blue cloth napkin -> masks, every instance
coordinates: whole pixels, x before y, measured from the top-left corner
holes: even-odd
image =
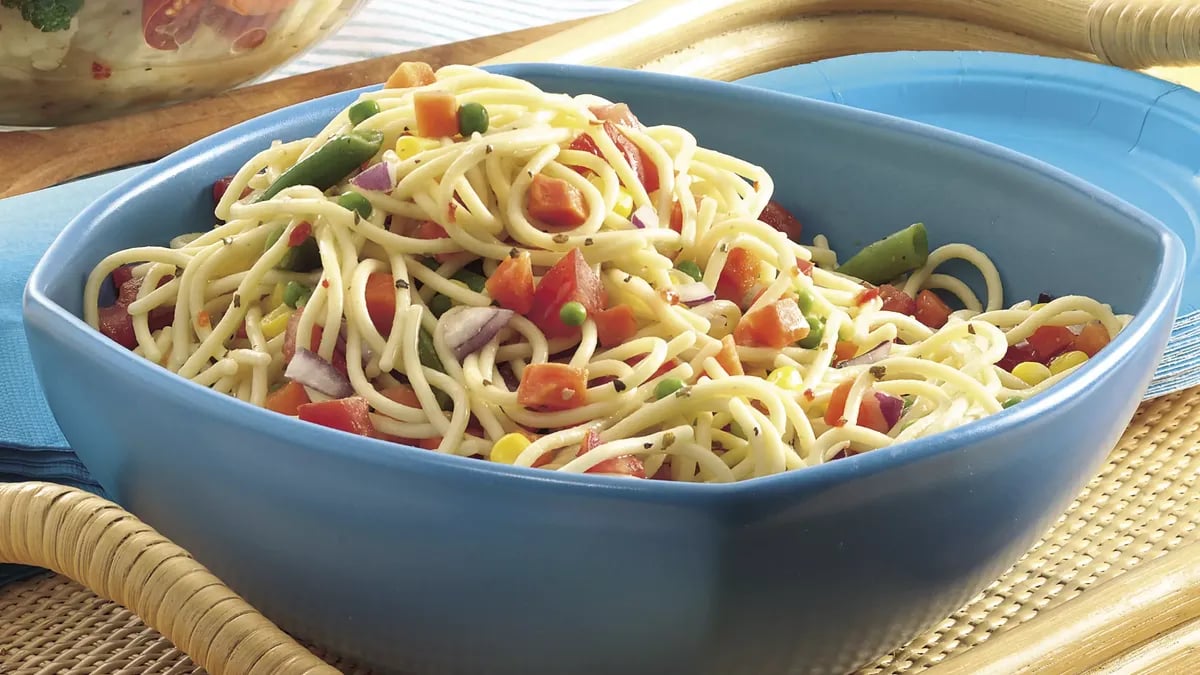
[[[22,307],[23,290],[33,267],[64,226],[87,205],[109,189],[135,173],[135,168],[77,181],[31,194],[0,200],[0,482],[43,481],[65,484],[99,494],[104,494],[75,454],[70,450],[49,409],[31,362],[23,326]],[[28,576],[38,570],[24,566],[0,565],[0,585]]]

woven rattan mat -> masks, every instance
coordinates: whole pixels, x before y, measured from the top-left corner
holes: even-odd
[[[1089,588],[1199,538],[1200,493],[1193,489],[1200,472],[1200,387],[1143,404],[1104,468],[1040,542],[1000,579],[939,626],[863,671],[864,675],[916,673],[952,654],[966,650],[1013,626],[1036,620],[1039,612],[1087,592]],[[46,574],[0,589],[0,672],[9,675],[122,675],[202,673],[198,667],[130,612],[61,577]],[[349,675],[368,675],[366,670],[322,653],[332,665]]]

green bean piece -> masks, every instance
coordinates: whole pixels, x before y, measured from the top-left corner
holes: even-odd
[[[315,237],[310,236],[298,246],[288,248],[276,267],[281,270],[300,272],[311,272],[321,266],[319,247]],[[278,226],[269,233],[264,245],[264,252],[273,246],[283,234],[285,226]]]
[[[587,309],[580,303],[576,301],[566,302],[560,309],[559,317],[563,324],[570,326],[581,326],[587,320]]]
[[[352,190],[344,193],[337,199],[337,204],[346,209],[357,213],[363,218],[369,218],[373,211],[373,207],[370,201],[361,194]]]
[[[810,329],[810,333],[798,342],[799,346],[806,349],[814,349],[819,346],[823,337],[825,322],[824,318],[812,316],[805,316]]]
[[[469,269],[464,268],[455,273],[451,278],[461,282],[473,291],[480,294],[485,288],[487,279],[483,276]]]
[[[483,134],[489,129],[489,115],[487,109],[481,104],[474,102],[469,102],[461,105],[458,111],[459,129],[460,133],[464,138],[468,138],[475,132]]]
[[[689,260],[680,261],[676,266],[677,269],[692,278],[697,282],[703,281],[703,272],[696,262]]]
[[[677,391],[683,388],[684,383],[680,378],[670,377],[662,380],[655,386],[655,397],[660,400],[675,393]]]
[[[440,263],[433,257],[427,256],[423,256],[418,259],[420,263],[429,269],[436,270],[440,269]]]
[[[374,116],[380,112],[380,105],[374,100],[367,99],[356,103],[348,109],[348,116],[352,125],[357,126],[367,119]]]
[[[283,299],[285,304],[294,309],[301,305],[306,303],[311,296],[313,290],[305,285],[294,281],[289,281],[284,288]]]
[[[881,284],[917,269],[924,265],[928,257],[928,244],[927,233],[923,223],[916,223],[867,246],[836,269],[836,272],[858,278],[873,284]]]
[[[432,337],[425,328],[421,327],[418,333],[418,351],[420,363],[424,366],[444,373],[445,369],[437,354]],[[444,410],[449,410],[452,404],[452,399],[447,393],[435,387],[433,389],[440,408]]]
[[[439,318],[453,306],[453,302],[448,296],[438,293],[430,301],[428,307],[435,317]]]
[[[1002,402],[1002,407],[1006,409],[1010,408],[1022,402],[1024,400],[1019,397],[1011,397]]]
[[[375,130],[367,130],[334,137],[313,153],[298,162],[281,175],[257,198],[258,202],[269,200],[286,188],[301,185],[310,185],[324,192],[346,178],[353,171],[376,155],[382,146],[383,133]]]

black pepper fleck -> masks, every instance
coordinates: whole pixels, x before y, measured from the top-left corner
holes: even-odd
[[[643,447],[648,450],[653,448],[654,444],[651,442],[648,442],[644,443]]]
[[[584,241],[584,245],[586,246],[590,246],[594,244],[594,239],[590,237],[586,237]]]
[[[395,282],[395,287],[398,289],[406,290],[410,288],[410,285],[408,281],[404,279],[397,279]]]
[[[968,324],[967,326],[967,330],[969,334],[973,335],[977,334],[973,324]]]
[[[876,365],[869,368],[869,372],[874,378],[878,380],[882,380],[886,375],[886,370],[885,366],[880,365]]]
[[[509,254],[510,257],[515,258],[519,257],[520,253],[518,249],[514,247],[510,249]]]
[[[241,298],[239,294],[234,294],[232,298],[232,306],[236,309],[241,307]]]
[[[627,385],[622,381],[618,379],[613,381],[613,386],[615,390],[619,393],[624,391],[627,389]]]
[[[570,238],[566,233],[555,234],[552,238],[553,243],[563,244],[568,242]]]

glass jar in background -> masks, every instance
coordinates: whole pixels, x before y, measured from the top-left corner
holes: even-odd
[[[0,0],[0,126],[54,126],[90,121],[153,106],[217,93],[251,80],[288,61],[331,34],[361,7],[364,0]]]

